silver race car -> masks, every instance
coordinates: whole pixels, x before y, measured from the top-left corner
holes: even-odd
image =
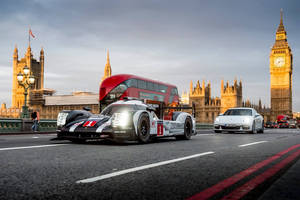
[[[58,139],[67,139],[76,142],[82,142],[89,139],[111,139],[120,142],[127,140],[137,140],[142,143],[148,143],[152,138],[167,137],[173,136],[179,139],[190,139],[192,135],[196,135],[195,124],[195,118],[189,113],[179,111],[169,112],[169,116],[164,116],[160,106],[153,104],[147,104],[139,100],[121,100],[107,106],[100,114],[95,115],[85,110],[62,111],[58,114],[57,123],[57,133]]]

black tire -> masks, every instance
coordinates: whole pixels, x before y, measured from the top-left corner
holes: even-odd
[[[222,131],[218,130],[214,130],[215,133],[222,133]]]
[[[262,123],[262,128],[258,131],[257,132],[262,134],[263,132],[264,134],[264,120]]]
[[[137,129],[138,141],[142,143],[148,143],[150,139],[150,125],[149,118],[148,114],[144,113],[142,113],[140,117],[138,122]]]
[[[191,138],[192,134],[192,127],[193,129],[192,121],[190,117],[187,117],[184,124],[184,135],[176,136],[176,139],[189,140]]]
[[[255,128],[255,121],[253,121],[252,128],[253,129],[249,132],[252,134],[256,134],[257,132],[257,130]]]

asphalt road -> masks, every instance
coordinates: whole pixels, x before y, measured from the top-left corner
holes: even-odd
[[[300,129],[269,129],[263,134],[216,134],[211,131],[202,131],[188,141],[178,141],[172,138],[167,138],[143,145],[133,142],[122,144],[118,144],[108,141],[95,141],[82,144],[74,144],[68,141],[50,141],[50,139],[55,138],[55,134],[15,135],[0,136],[0,199],[154,199],[264,199],[300,199]]]

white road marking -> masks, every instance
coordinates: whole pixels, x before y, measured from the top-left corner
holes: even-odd
[[[198,134],[195,136],[210,136],[215,135],[217,134]]]
[[[58,146],[69,145],[67,144],[54,144],[50,145],[45,145],[31,146],[17,147],[1,148],[0,147],[0,151],[12,150],[27,149],[36,148],[51,147]]]
[[[31,137],[35,139],[38,138],[40,137],[38,137]]]
[[[91,178],[76,181],[76,183],[88,183],[95,182],[101,180],[106,179],[117,176],[133,172],[142,170],[156,167],[164,165],[181,161],[198,157],[211,154],[214,154],[214,152],[206,152],[204,153],[196,154],[189,156],[184,157],[170,160],[160,162],[142,166],[128,169],[115,172]]]
[[[256,142],[246,144],[240,145],[239,146],[239,147],[243,147],[257,144],[269,142],[267,141],[260,141]]]

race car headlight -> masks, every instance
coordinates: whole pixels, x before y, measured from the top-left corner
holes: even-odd
[[[219,118],[218,117],[216,118],[214,123],[218,123],[219,122]]]
[[[68,116],[68,113],[64,113],[62,112],[58,114],[57,121],[57,125],[58,127],[61,126],[65,125],[67,116]]]
[[[115,127],[119,127],[117,126],[123,127],[127,127],[129,123],[130,119],[130,115],[129,112],[124,112],[120,113],[114,113],[114,115],[112,119],[112,126]]]

